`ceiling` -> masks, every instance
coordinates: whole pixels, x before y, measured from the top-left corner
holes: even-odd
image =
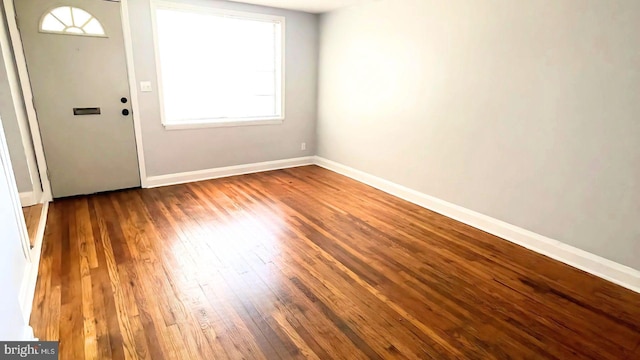
[[[231,0],[231,1],[247,3],[294,10],[303,11],[313,13],[321,13],[331,11],[340,8],[363,2],[368,0]]]

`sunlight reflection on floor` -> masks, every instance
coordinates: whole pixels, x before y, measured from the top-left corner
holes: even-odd
[[[267,281],[272,286],[277,287],[281,279],[276,273],[274,262],[286,261],[281,250],[281,244],[289,235],[285,234],[286,215],[257,207],[233,210],[233,216],[212,212],[208,219],[193,220],[189,225],[183,224],[183,232],[172,242],[171,253],[175,257],[180,273],[185,274],[185,284],[176,284],[180,291],[188,291],[189,287],[197,283],[218,283],[226,281],[229,288],[241,296],[260,296],[261,290],[247,285],[253,279],[243,279],[243,275],[249,272]],[[218,296],[225,297],[230,294],[225,286],[217,286]],[[203,274],[203,263],[209,271]],[[231,283],[229,279],[238,279]]]

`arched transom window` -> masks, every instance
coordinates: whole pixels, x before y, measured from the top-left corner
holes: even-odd
[[[100,22],[92,15],[86,11],[79,8],[67,6],[54,8],[43,16],[40,25],[40,31],[46,33],[67,34],[71,35],[92,36],[104,37],[105,33],[104,29]]]

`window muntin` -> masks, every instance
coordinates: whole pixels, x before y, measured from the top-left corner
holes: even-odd
[[[84,10],[79,8],[68,6],[63,6],[52,9],[44,15],[40,23],[40,32],[47,33],[87,36],[102,37],[106,36],[103,26],[95,17]]]
[[[194,7],[154,1],[155,36],[160,96],[164,126],[192,124],[220,124],[227,127],[230,123],[247,124],[273,123],[284,118],[283,73],[283,48],[284,18],[257,14],[233,12],[205,7]]]

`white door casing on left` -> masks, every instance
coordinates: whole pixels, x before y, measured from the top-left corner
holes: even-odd
[[[1,20],[6,21],[6,27],[8,31],[11,44],[2,44],[8,48],[12,46],[15,63],[14,75],[9,75],[15,77],[18,82],[17,86],[21,91],[15,94],[16,99],[24,105],[20,115],[23,123],[26,121],[25,133],[28,133],[28,141],[23,140],[26,154],[33,150],[35,160],[35,165],[32,171],[36,173],[41,185],[42,194],[36,194],[37,188],[30,194],[23,194],[27,202],[22,204],[41,202],[46,203],[52,200],[51,187],[48,177],[48,170],[42,144],[42,140],[36,112],[33,102],[33,93],[31,88],[31,84],[24,54],[22,39],[18,28],[14,5],[13,1],[3,1],[5,17]],[[27,145],[32,145],[34,148],[26,149]],[[25,134],[22,135],[24,140]]]
[[[41,202],[43,194],[39,171],[34,147],[32,143],[30,127],[21,90],[21,85],[16,64],[14,61],[14,48],[12,52],[12,44],[10,34],[10,30],[6,23],[4,18],[0,16],[0,44],[3,67],[0,70],[3,72],[2,79],[5,83],[7,95],[11,101],[10,103],[4,103],[7,108],[2,109],[3,113],[9,115],[4,117],[7,142],[11,148],[11,140],[15,143],[20,143],[20,152],[24,153],[24,158],[13,158],[14,171],[18,184],[19,191],[23,191],[21,195],[22,206],[30,206]],[[28,185],[24,176],[22,178],[18,175],[21,161],[28,172],[29,178]],[[14,133],[13,138],[9,131],[9,124],[5,122],[12,122],[16,124],[19,131],[19,136]]]
[[[26,334],[30,333],[28,325],[21,306],[25,286],[24,277],[30,271],[29,250],[26,246],[28,242],[27,238],[26,227],[22,213],[16,185],[3,128],[0,119],[0,288],[3,292],[0,301],[0,340],[27,340]]]

